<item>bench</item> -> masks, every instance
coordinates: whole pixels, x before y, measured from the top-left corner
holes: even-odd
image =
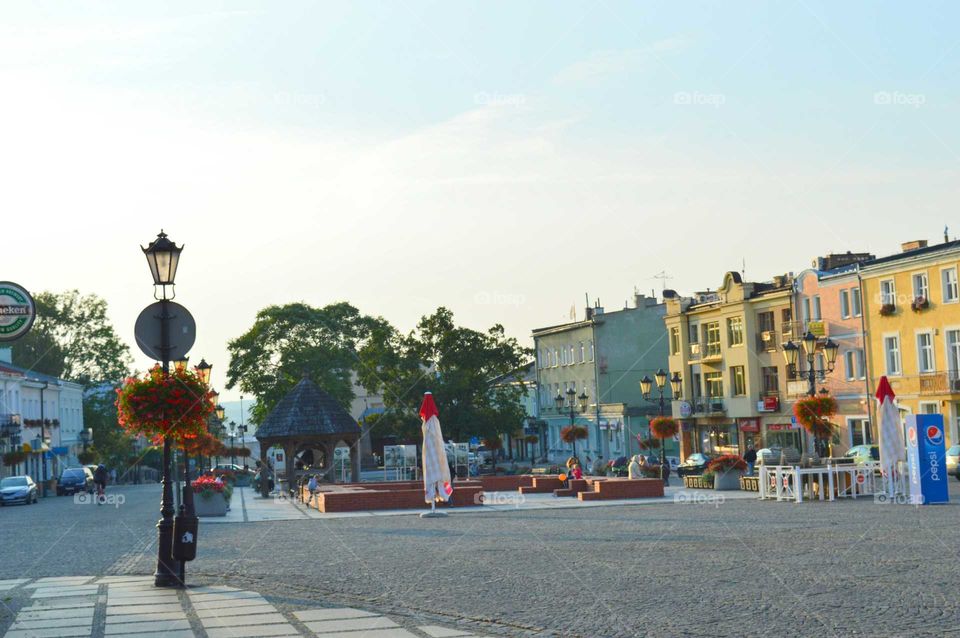
[[[564,488],[563,483],[556,475],[549,477],[532,477],[532,485],[521,486],[518,491],[522,494],[547,493],[545,494],[553,493],[555,490]]]
[[[664,493],[663,481],[659,479],[635,479],[609,478],[605,480],[592,482],[593,491],[581,491],[577,496],[580,501],[587,501],[616,499],[647,498],[663,497]]]

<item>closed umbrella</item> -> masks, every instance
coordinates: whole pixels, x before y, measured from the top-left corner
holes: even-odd
[[[431,393],[426,392],[419,413],[422,420],[423,445],[422,450],[422,466],[425,491],[425,501],[431,504],[431,514],[437,515],[435,507],[437,501],[447,501],[453,493],[450,474],[436,406]]]
[[[894,403],[895,395],[886,376],[881,376],[876,393],[878,402],[880,447],[880,460],[881,470],[884,478],[885,490],[890,497],[895,496],[896,486],[899,481],[899,462],[905,459],[905,448],[900,421],[899,411]]]

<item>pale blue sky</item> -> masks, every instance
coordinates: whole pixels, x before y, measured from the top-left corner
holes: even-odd
[[[960,9],[956,3],[798,2],[551,2],[198,2],[5,3],[0,31],[0,126],[4,257],[1,275],[34,289],[78,287],[105,295],[124,337],[151,295],[137,242],[146,243],[162,225],[176,241],[186,242],[179,297],[196,315],[201,333],[195,352],[225,369],[225,342],[249,326],[259,306],[301,299],[318,305],[344,298],[405,328],[440,304],[450,306],[464,323],[479,328],[498,322],[525,340],[531,328],[563,321],[588,290],[609,308],[620,306],[634,288],[660,288],[652,276],[665,268],[680,292],[715,286],[746,257],[748,279],[804,269],[819,252],[846,250],[894,251],[902,239],[940,239],[945,223],[958,232]]]

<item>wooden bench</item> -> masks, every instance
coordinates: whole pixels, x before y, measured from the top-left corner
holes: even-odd
[[[659,479],[635,479],[610,478],[600,481],[592,481],[592,491],[582,491],[577,496],[580,501],[587,501],[616,499],[647,498],[663,497],[664,493],[663,481]]]

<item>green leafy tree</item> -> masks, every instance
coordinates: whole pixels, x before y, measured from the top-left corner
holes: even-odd
[[[358,364],[358,350],[370,340],[372,335],[390,332],[385,320],[364,315],[348,303],[342,302],[318,308],[302,303],[270,306],[258,312],[254,325],[245,333],[227,344],[231,356],[227,388],[237,387],[258,397],[250,416],[253,423],[260,423],[272,409],[299,381],[305,374],[346,407],[354,398],[352,375]]]
[[[100,461],[109,467],[126,467],[129,458],[134,452],[134,440],[119,425],[117,421],[117,411],[114,404],[116,398],[112,386],[103,386],[87,393],[83,401],[84,424],[93,430],[93,442]]]
[[[505,334],[502,326],[496,325],[484,332],[456,325],[451,311],[442,307],[431,315],[422,318],[414,331],[406,336],[386,327],[360,349],[359,381],[367,390],[383,395],[386,410],[381,422],[409,433],[409,423],[419,423],[417,413],[424,392],[431,391],[438,406],[445,438],[459,440],[472,436],[493,438],[516,429],[525,415],[519,400],[526,390],[521,383],[492,385],[492,380],[520,369],[531,353]]]
[[[37,319],[31,331],[13,345],[13,363],[19,366],[79,383],[86,388],[105,382],[118,382],[128,374],[132,360],[128,346],[122,342],[107,317],[107,302],[94,294],[82,295],[76,289],[61,293],[41,292],[35,296]]]

